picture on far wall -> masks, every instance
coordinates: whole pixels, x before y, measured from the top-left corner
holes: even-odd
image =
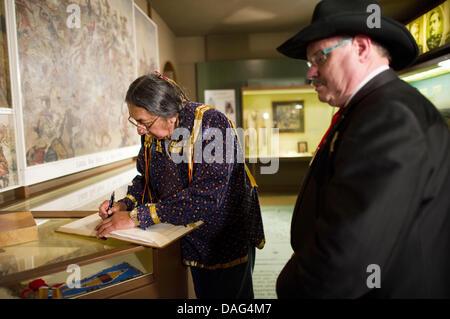
[[[281,101],[279,102],[272,102],[273,114],[273,120],[274,128],[278,128],[280,133],[285,132],[304,132],[304,101]]]
[[[127,123],[128,112],[124,100],[127,88],[134,79],[136,70],[133,18],[133,1],[125,0],[101,0],[95,1],[73,0],[15,0],[16,27],[18,48],[19,73],[25,141],[26,163],[28,167],[102,152],[111,151],[127,146],[139,145],[139,139],[133,128]],[[79,23],[68,23],[69,14],[68,5],[76,5],[79,9]]]
[[[223,113],[231,120],[236,124],[236,109],[235,90],[231,89],[221,89],[217,90],[205,90],[204,92],[205,100],[205,104],[212,106]]]
[[[419,54],[420,54],[424,53],[425,33],[424,31],[423,33],[425,22],[424,24],[425,18],[425,16],[422,16],[416,19],[406,26],[415,40],[417,45],[419,49]]]
[[[307,143],[306,141],[301,141],[297,143],[298,150],[296,151],[299,153],[306,153],[308,152],[308,148]]]
[[[406,25],[406,27],[410,32],[417,44],[419,49],[419,54],[422,54],[432,50],[438,49],[446,44],[450,43],[450,0],[446,0],[446,1],[430,10]]]
[[[14,118],[12,114],[4,114],[0,113],[0,191],[10,188],[19,184],[18,176],[17,161],[15,142]]]
[[[429,50],[432,50],[439,47],[444,43],[445,37],[444,30],[447,29],[447,23],[442,6],[438,6],[430,11],[426,16],[425,32],[426,34],[426,44]]]
[[[136,39],[137,61],[137,71],[138,77],[147,74],[152,73],[155,71],[159,71],[159,64],[157,26],[137,5],[134,5]]]

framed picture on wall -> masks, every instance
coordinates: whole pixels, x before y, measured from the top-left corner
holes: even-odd
[[[304,102],[300,100],[295,101],[288,101],[272,102],[273,114],[273,120],[274,128],[278,128],[280,133],[283,132],[304,132]]]
[[[306,141],[301,141],[297,143],[298,149],[298,153],[306,153],[308,152],[308,148],[307,143]]]
[[[205,90],[204,92],[205,100],[205,104],[216,107],[216,109],[220,111],[226,115],[229,119],[236,123],[236,107],[235,90],[231,89],[223,89],[219,90]]]
[[[124,97],[130,84],[136,77],[136,44],[135,31],[133,1],[114,0],[96,1],[75,1],[82,17],[79,25],[69,24],[67,8],[74,0],[38,0],[28,1],[5,1],[6,16],[14,19],[6,18],[8,35],[18,41],[10,41],[11,49],[11,65],[12,95],[17,102],[14,106],[17,125],[17,140],[22,144],[17,147],[17,156],[24,185],[29,185],[136,156],[140,146],[139,137],[128,123],[128,110]],[[153,39],[144,36],[148,43]]]

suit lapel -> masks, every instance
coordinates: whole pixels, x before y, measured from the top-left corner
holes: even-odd
[[[339,133],[339,129],[342,127],[342,123],[347,119],[348,119],[353,109],[366,97],[374,91],[380,87],[398,78],[393,70],[389,69],[380,73],[372,79],[358,91],[345,108],[342,114],[336,122],[334,126],[331,130],[324,144],[323,149],[329,150],[332,145],[334,146]]]

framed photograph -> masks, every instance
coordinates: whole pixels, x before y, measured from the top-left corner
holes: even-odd
[[[290,101],[272,102],[273,112],[273,120],[274,128],[278,128],[280,133],[283,132],[304,132],[304,102],[299,100],[300,101]]]
[[[425,34],[424,29],[425,31],[424,24],[425,26],[424,20],[424,16],[421,16],[413,21],[409,24],[407,26],[408,29],[415,40],[417,45],[419,49],[419,54],[425,53],[424,52],[424,48],[425,38]]]
[[[426,43],[429,50],[432,50],[439,47],[443,44],[444,36],[443,37],[444,29],[444,22],[445,24],[444,14],[442,6],[438,6],[426,14]]]
[[[235,89],[222,89],[220,90],[205,90],[204,92],[205,100],[205,104],[216,107],[216,109],[220,111],[226,115],[229,119],[236,123],[236,108]]]
[[[308,152],[308,148],[307,143],[306,141],[301,141],[297,143],[298,147],[298,153],[306,153]]]

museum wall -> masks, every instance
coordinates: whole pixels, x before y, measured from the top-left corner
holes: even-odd
[[[179,83],[183,88],[188,96],[191,100],[198,101],[196,75],[196,63],[203,62],[205,61],[205,37],[176,37],[176,48],[178,63],[178,79]]]
[[[158,27],[159,61],[159,65],[161,72],[166,62],[170,62],[174,65],[178,75],[178,61],[176,51],[176,37],[174,34],[164,21],[155,10],[152,10],[152,19]]]
[[[282,55],[275,50],[280,44],[296,32],[282,32],[264,33],[242,34],[220,35],[213,35],[193,37],[176,37],[176,50],[179,63],[179,82],[188,92],[190,97],[195,100],[200,100],[201,96],[198,95],[197,89],[195,64],[199,62],[218,61],[225,61],[249,59],[273,59],[282,58]]]
[[[205,38],[206,48],[206,55],[205,57],[207,61],[246,59],[278,58],[285,57],[276,51],[276,49],[279,45],[292,36],[295,32],[275,32],[271,33],[260,33],[242,34],[220,35],[210,35]]]

